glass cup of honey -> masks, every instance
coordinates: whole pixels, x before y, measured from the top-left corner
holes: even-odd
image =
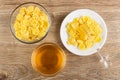
[[[31,61],[33,68],[41,74],[41,75],[46,76],[53,76],[55,75],[63,69],[66,63],[66,56],[64,52],[61,47],[60,48],[57,44],[53,43],[44,43],[40,45],[34,49],[31,57]]]

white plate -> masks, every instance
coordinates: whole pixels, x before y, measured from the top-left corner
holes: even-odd
[[[107,36],[107,30],[106,25],[104,21],[100,15],[93,11],[88,9],[80,9],[73,11],[69,14],[66,16],[61,25],[60,32],[60,34],[61,40],[66,49],[70,51],[72,53],[78,55],[85,56],[93,54],[97,52],[97,49],[101,49],[103,46],[106,40]],[[75,46],[69,45],[67,44],[68,36],[67,32],[66,31],[66,27],[67,23],[73,20],[74,18],[84,16],[82,15],[87,15],[94,19],[95,20],[99,23],[103,31],[101,37],[102,35],[102,41],[101,42],[96,44],[92,47],[86,50],[81,50],[79,49]]]

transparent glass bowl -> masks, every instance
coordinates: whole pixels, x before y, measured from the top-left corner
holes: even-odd
[[[28,3],[24,3],[16,7],[13,11],[10,17],[10,29],[14,37],[21,42],[29,44],[35,43],[40,41],[45,38],[48,33],[49,29],[48,27],[48,29],[45,35],[39,39],[31,41],[28,41],[22,40],[16,37],[15,33],[14,24],[14,23],[16,19],[17,14],[18,14],[21,7],[23,7],[34,6],[40,8],[43,12],[44,10],[44,14],[45,12],[48,17],[49,21],[49,27],[51,26],[51,20],[50,15],[49,15],[47,10],[45,9],[46,8],[41,5],[37,3],[31,2],[26,2]]]
[[[38,46],[33,50],[31,58],[31,62],[33,69],[40,73],[41,75],[46,76],[53,76],[60,72],[65,67],[66,61],[66,56],[62,48],[55,43],[47,42],[45,43],[43,43]]]

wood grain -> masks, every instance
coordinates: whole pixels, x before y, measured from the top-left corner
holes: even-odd
[[[48,34],[43,40],[37,43],[33,44],[24,44],[16,40],[13,36],[10,31],[10,26],[9,22],[10,18],[10,15],[14,8],[22,3],[27,2],[33,2],[33,0],[0,0],[0,80],[120,80],[120,29],[120,0],[58,0],[34,0],[34,2],[41,4],[46,7],[46,8],[50,14],[52,19],[52,25]],[[108,31],[108,35],[106,44],[104,46],[100,52],[104,55],[109,54],[110,59],[112,63],[111,67],[105,70],[99,62],[99,58],[96,54],[89,56],[85,57],[77,56],[71,53],[65,49],[60,40],[59,32],[60,28],[60,25],[65,16],[72,11],[78,9],[83,9],[81,8],[86,8],[91,9],[99,13],[104,19],[107,25]],[[30,59],[31,61],[31,54],[34,48],[38,45],[45,42],[54,42],[61,46],[64,50],[67,56],[67,63],[65,67],[60,73],[53,77],[45,77],[40,75],[39,73],[35,72],[31,66]]]

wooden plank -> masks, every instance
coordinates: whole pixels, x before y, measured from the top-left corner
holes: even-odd
[[[16,7],[22,3],[27,2],[34,2],[31,0],[0,0],[0,80],[119,80],[120,78],[120,33],[120,7],[120,0],[72,0],[66,1],[68,0],[34,0],[36,2],[41,4],[46,7],[51,16],[52,20],[52,24],[49,31],[48,35],[41,41],[37,43],[33,44],[24,44],[15,39],[12,34],[11,34],[9,21],[11,13],[14,9]],[[112,66],[108,69],[104,69],[100,62],[99,63],[99,58],[97,54],[91,55],[92,56],[83,57],[75,55],[66,50],[66,49],[61,42],[60,37],[59,30],[60,32],[60,26],[62,21],[68,13],[69,13],[74,10],[78,9],[82,9],[84,8],[88,8],[93,10],[99,13],[104,19],[107,25],[108,31],[108,36],[106,44],[104,46],[100,52],[101,54],[106,55],[108,54],[111,60],[112,64]],[[40,74],[33,70],[30,60],[31,60],[31,55],[34,48],[38,45],[45,42],[54,42],[61,46],[64,50],[66,55],[67,55],[67,63],[65,67],[60,73],[53,77],[45,77],[40,75]]]

